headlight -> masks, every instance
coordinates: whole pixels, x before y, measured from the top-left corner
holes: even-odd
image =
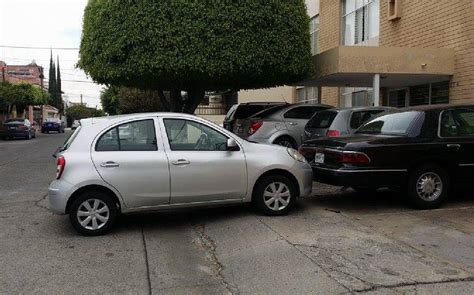
[[[294,159],[300,162],[307,163],[308,163],[304,157],[304,156],[299,153],[299,152],[292,148],[287,148],[287,151],[290,156]]]

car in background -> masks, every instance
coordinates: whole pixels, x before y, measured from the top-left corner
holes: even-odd
[[[110,230],[118,214],[189,207],[252,203],[266,215],[285,215],[291,210],[298,197],[310,195],[312,188],[312,168],[294,148],[256,144],[244,140],[215,124],[192,115],[167,113],[147,113],[81,120],[81,125],[57,152],[57,171],[56,178],[49,187],[49,209],[58,214],[68,214],[73,227],[83,235],[101,235]],[[130,136],[122,139],[121,130],[125,130]]]
[[[71,129],[73,130],[77,129],[80,125],[80,121],[78,120],[74,120],[72,124],[71,125]]]
[[[223,127],[229,131],[233,131],[235,124],[241,120],[249,117],[268,108],[275,106],[282,105],[286,105],[289,103],[281,102],[250,102],[248,103],[242,103],[233,105],[229,110],[224,118]]]
[[[0,128],[0,138],[7,139],[19,138],[23,138],[29,140],[36,137],[35,129],[31,123],[28,119],[20,118],[10,119],[6,120]]]
[[[306,125],[304,131],[304,141],[320,137],[333,137],[344,136],[352,134],[364,123],[376,116],[394,109],[389,107],[353,107],[351,108],[339,108],[320,111],[311,118]]]
[[[296,149],[302,143],[304,128],[309,119],[316,113],[323,110],[329,109],[334,107],[328,105],[314,104],[292,104],[286,105],[275,106],[260,112],[237,124],[234,128],[234,133],[241,137],[250,141],[264,143],[280,145]]]
[[[44,133],[48,133],[52,131],[60,133],[64,133],[65,129],[65,125],[64,122],[57,118],[48,118],[44,123],[43,121],[41,132]]]
[[[300,151],[311,164],[315,180],[327,184],[350,187],[362,192],[374,191],[379,188],[390,188],[406,191],[410,201],[416,207],[422,209],[438,208],[447,198],[451,187],[470,186],[474,180],[474,105],[431,105],[406,108],[384,114],[371,120],[358,129],[353,136],[314,139],[303,143]]]

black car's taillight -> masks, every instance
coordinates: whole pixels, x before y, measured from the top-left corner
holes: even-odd
[[[372,161],[370,159],[365,153],[348,151],[343,151],[345,152],[338,153],[338,159],[340,163],[347,164],[357,165],[358,164],[368,164]]]

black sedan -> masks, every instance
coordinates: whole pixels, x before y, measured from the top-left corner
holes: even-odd
[[[35,129],[33,127],[31,123],[28,119],[20,118],[10,119],[6,120],[0,128],[0,138],[6,139],[19,138],[23,138],[29,140],[36,137]]]
[[[409,199],[415,207],[422,209],[438,208],[447,197],[450,187],[468,184],[474,182],[474,105],[455,106],[451,105],[439,105],[407,108],[379,116],[364,124],[353,136],[334,138],[324,138],[306,141],[299,150],[312,165],[315,180],[326,184],[351,187],[358,191],[374,191],[379,188],[392,188],[407,191]]]

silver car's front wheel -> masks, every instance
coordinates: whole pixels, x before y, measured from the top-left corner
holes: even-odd
[[[256,206],[267,215],[283,215],[287,214],[294,204],[297,197],[297,188],[294,182],[285,175],[269,175],[259,180],[256,185],[253,194],[253,201]]]
[[[102,201],[98,199],[88,199],[82,203],[79,207],[76,215],[79,223],[86,229],[91,230],[97,230],[101,228],[106,225],[109,219],[110,210],[106,204]]]
[[[266,187],[263,196],[265,205],[271,210],[277,211],[284,210],[289,204],[291,200],[291,194],[288,186],[281,182],[273,182]]]
[[[106,193],[101,191],[86,191],[75,197],[71,204],[69,212],[71,224],[80,233],[84,235],[98,235],[105,234],[112,226],[119,211],[118,206],[113,197]]]

